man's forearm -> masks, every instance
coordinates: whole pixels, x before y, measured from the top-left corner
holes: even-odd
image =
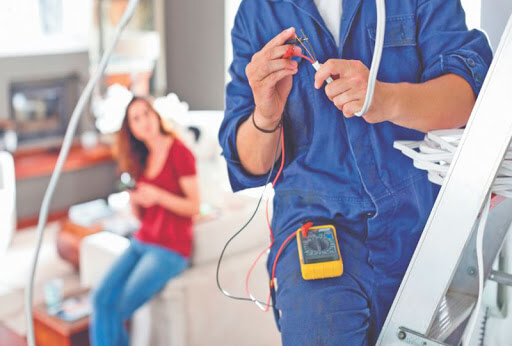
[[[475,102],[475,97],[472,88],[466,80],[459,76],[453,74],[449,74],[420,84],[401,83],[393,84],[383,84],[384,87],[389,88],[390,98],[390,121],[401,126],[418,130],[424,132],[439,129],[459,128],[467,123]]]
[[[254,126],[252,118],[250,116],[246,121],[241,124],[238,129],[236,139],[236,144],[239,157],[244,168],[250,173],[254,175],[260,175],[268,173],[274,163],[274,159],[279,138],[280,129],[272,133],[263,133]],[[261,120],[255,109],[254,119],[259,127],[266,129],[272,129],[276,127],[277,123],[269,124]],[[277,156],[280,157],[280,147]]]

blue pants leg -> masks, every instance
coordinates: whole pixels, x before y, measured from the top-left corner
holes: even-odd
[[[90,325],[90,340],[92,345],[97,346],[118,345],[117,337],[122,333],[122,321],[118,310],[118,297],[123,288],[124,284],[140,257],[140,253],[137,252],[132,243],[128,248],[114,263],[108,271],[97,288],[92,294],[92,300],[93,310]]]
[[[292,247],[291,251],[279,260],[286,271],[282,270],[278,277],[278,286],[276,298],[276,308],[280,311],[279,324],[283,346],[291,345],[298,346],[302,345],[329,346],[367,346],[371,317],[370,300],[367,290],[365,286],[371,286],[373,276],[371,272],[364,273],[369,284],[361,282],[359,277],[350,266],[345,265],[345,272],[341,277],[328,279],[306,281],[302,279],[296,247]]]
[[[299,346],[303,345],[328,346],[374,346],[401,281],[401,277],[391,278],[379,269],[372,266],[368,260],[370,252],[368,246],[359,235],[365,233],[365,225],[361,224],[359,231],[353,224],[350,230],[338,225],[337,229],[344,266],[344,272],[342,277],[317,280],[306,280],[302,278],[296,242],[292,240],[279,259],[276,272],[277,282],[277,289],[274,301],[278,316],[277,320],[284,346]],[[269,266],[275,254],[271,254]]]
[[[123,325],[124,321],[130,318],[134,311],[148,301],[165,286],[168,280],[180,274],[188,266],[188,261],[182,256],[174,252],[158,246],[142,243],[135,239],[127,251],[134,251],[138,256],[135,262],[125,261],[122,256],[110,272],[111,276],[107,275],[95,294],[93,323],[91,327],[91,340],[93,345],[128,345],[129,341],[127,333]],[[112,278],[114,286],[119,275],[111,272],[127,267],[126,262],[130,262],[130,269],[128,275],[124,275],[121,283],[117,285],[118,289],[113,292],[103,287],[111,287],[109,283]],[[106,300],[109,304],[103,304]]]
[[[179,254],[160,247],[147,244],[143,244],[144,250],[143,254],[133,269],[123,288],[118,298],[121,316],[124,319],[128,319],[133,313],[138,308],[148,301],[155,295],[162,290],[170,279],[177,276],[185,270],[188,265],[188,260]]]

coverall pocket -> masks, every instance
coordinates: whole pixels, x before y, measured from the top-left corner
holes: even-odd
[[[386,28],[384,38],[384,48],[409,46],[416,46],[417,43],[416,38],[416,28],[415,15],[413,14],[406,15],[390,16],[386,18]],[[367,26],[369,36],[373,44],[372,45],[373,47],[376,37],[376,23]]]
[[[378,78],[384,79],[388,82],[415,81],[409,77],[417,73],[421,66],[421,61],[418,53],[416,29],[417,28],[416,19],[414,14],[388,16],[386,20],[386,25],[384,39],[384,48]],[[367,25],[369,48],[373,56],[375,48],[376,30],[376,22]],[[396,65],[401,67],[397,70]]]

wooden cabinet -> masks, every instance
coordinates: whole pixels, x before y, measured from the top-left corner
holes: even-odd
[[[104,144],[100,144],[93,148],[85,149],[78,144],[71,148],[53,198],[50,209],[50,220],[60,218],[66,215],[68,209],[71,205],[99,198],[104,198],[114,191],[115,187],[117,165],[112,156],[110,147]],[[59,154],[58,150],[40,150],[17,152],[14,156],[16,179],[16,184],[18,225],[19,229],[37,224],[38,216],[42,201]]]
[[[67,322],[48,314],[44,304],[33,307],[33,313],[34,327],[36,344],[39,346],[89,346],[89,317],[85,317],[74,322]]]

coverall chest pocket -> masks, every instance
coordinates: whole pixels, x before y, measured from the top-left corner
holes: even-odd
[[[381,65],[382,68],[379,74],[380,79],[388,82],[405,81],[413,81],[417,78],[419,69],[421,71],[421,65],[417,49],[416,19],[414,14],[408,14],[406,15],[400,15],[388,16],[386,19],[386,26],[384,38],[384,47]],[[372,56],[375,48],[376,32],[376,23],[372,23],[367,26],[368,35]]]
[[[386,26],[384,44],[384,48],[411,46],[416,46],[416,29],[415,14],[410,14],[408,15],[404,15],[390,16],[386,18]],[[368,24],[368,34],[374,47],[376,36],[376,24]]]

